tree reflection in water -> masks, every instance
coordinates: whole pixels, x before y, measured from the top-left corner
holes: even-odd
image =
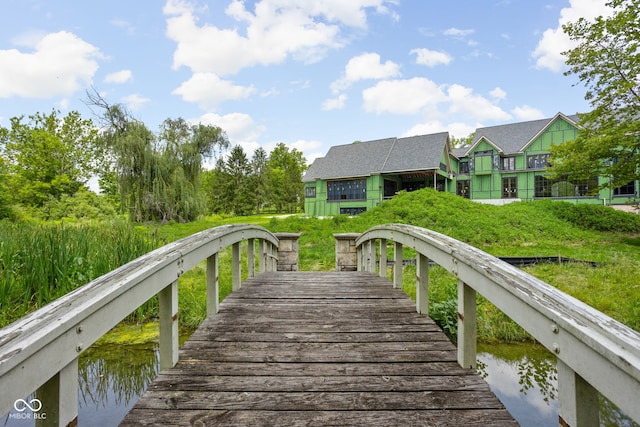
[[[478,372],[489,384],[494,392],[513,416],[523,427],[530,426],[558,426],[557,378],[556,357],[542,346],[531,344],[498,344],[496,345],[479,345],[478,352]],[[606,398],[600,396],[600,425],[604,427],[622,426],[627,427],[640,427],[631,420]]]
[[[98,406],[106,407],[107,405],[124,406],[134,403],[158,374],[158,356],[157,346],[152,344],[142,345],[113,345],[91,346],[79,359],[79,406]]]

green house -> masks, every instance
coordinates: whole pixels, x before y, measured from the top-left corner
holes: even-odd
[[[312,216],[323,216],[339,214],[357,214],[373,207],[403,190],[408,191],[429,187],[485,203],[502,204],[520,200],[551,199],[582,203],[622,205],[638,202],[638,182],[631,182],[617,189],[597,189],[599,185],[607,182],[612,177],[596,176],[586,180],[550,179],[546,170],[549,165],[551,147],[575,139],[579,129],[578,116],[559,113],[552,118],[480,128],[476,129],[473,141],[468,147],[452,149],[448,132],[402,138],[390,138],[331,147],[325,157],[316,159],[303,178],[305,189],[305,214]]]
[[[577,116],[569,116],[559,113],[553,118],[481,128],[476,130],[473,142],[470,146],[454,150],[454,154],[458,160],[458,166],[456,178],[456,194],[478,201],[500,204],[515,200],[556,199],[580,203],[617,204],[628,204],[637,201],[637,182],[633,182],[614,190],[608,189],[596,190],[600,184],[604,184],[609,177],[595,176],[585,180],[549,179],[546,170],[549,164],[551,146],[577,138],[579,126]]]
[[[402,190],[411,191],[427,187],[435,188],[441,191],[455,192],[453,163],[455,159],[451,153],[449,133],[444,132],[435,134],[401,138],[388,138],[331,147],[326,156],[315,160],[303,177],[305,188],[305,214],[312,216],[323,216],[339,214],[357,214],[378,205],[384,200],[392,197]]]

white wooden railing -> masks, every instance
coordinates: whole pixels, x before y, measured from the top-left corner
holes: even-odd
[[[560,424],[572,426],[599,426],[599,393],[603,394],[636,422],[640,422],[640,334],[589,306],[534,277],[476,248],[436,232],[409,225],[391,224],[371,228],[356,239],[358,270],[376,272],[377,259],[383,260],[380,265],[385,266],[387,258],[387,242],[394,242],[394,258],[393,281],[395,287],[402,287],[402,246],[413,248],[417,253],[416,303],[418,312],[428,314],[429,259],[458,277],[458,361],[462,367],[476,368],[476,291],[482,295],[522,327],[538,341],[558,357],[558,389]],[[381,276],[386,276],[386,266],[378,271]],[[379,239],[379,252],[375,243]]]
[[[207,259],[207,313],[213,314],[218,312],[218,253],[228,246],[232,246],[232,288],[237,289],[241,282],[240,241],[247,240],[247,263],[249,277],[255,274],[255,243],[257,239],[260,271],[272,271],[276,269],[278,238],[264,228],[250,225],[226,225],[207,230],[166,245],[106,274],[0,330],[0,414],[7,413],[16,407],[23,411],[29,404],[37,425],[73,425],[77,420],[78,356],[87,348],[133,311],[155,295],[159,295],[160,336],[159,341],[161,369],[174,366],[178,359],[178,277],[202,261]],[[25,398],[35,391],[35,399]]]

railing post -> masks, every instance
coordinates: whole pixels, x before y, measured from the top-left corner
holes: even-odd
[[[372,264],[371,256],[372,240],[368,240],[364,243],[363,252],[363,266],[364,271],[369,272],[371,272],[371,262]]]
[[[267,258],[266,253],[265,240],[261,239],[258,242],[258,255],[260,259],[259,264],[259,270],[262,274],[263,273],[267,271]]]
[[[369,260],[369,267],[368,271],[372,273],[376,273],[376,249],[375,240],[371,240],[370,239],[368,248],[369,250],[368,258]]]
[[[254,277],[255,275],[255,247],[254,240],[256,239],[250,238],[247,242],[247,257],[248,273],[248,277]]]
[[[386,278],[387,266],[387,240],[385,239],[380,239],[380,247],[379,270],[379,276],[385,278]]]
[[[206,277],[207,287],[206,291],[207,311],[208,317],[219,312],[219,274],[218,253],[215,253],[207,258]]]
[[[597,427],[600,425],[599,420],[599,394],[597,390],[576,373],[567,365],[558,358],[557,360],[558,382],[559,420],[559,424],[564,427]]]
[[[277,249],[277,271],[298,271],[298,240],[301,234],[299,233],[275,233],[275,235],[279,241],[279,245]]]
[[[41,402],[42,406],[38,411],[34,411],[34,416],[37,415],[36,422],[36,426],[77,426],[78,404],[78,358],[75,358],[72,362],[55,375],[40,387],[38,389],[35,394],[36,398]]]
[[[429,296],[428,294],[429,274],[429,259],[425,256],[419,253],[418,253],[416,261],[417,262],[416,269],[417,274],[416,293],[416,308],[418,313],[428,315]]]
[[[403,268],[403,259],[402,252],[403,248],[402,244],[398,242],[394,242],[394,255],[393,278],[393,284],[394,288],[402,288],[402,284],[403,280],[402,278]]]
[[[159,320],[160,324],[159,339],[160,361],[160,369],[168,369],[173,367],[177,363],[179,354],[178,351],[179,344],[178,325],[178,281],[176,280],[159,292]]]
[[[476,369],[476,291],[461,280],[458,280],[458,306],[457,353],[458,363],[464,368]]]
[[[363,245],[361,245],[356,247],[356,270],[358,271],[362,271],[363,269]]]
[[[359,255],[360,250],[356,248],[355,241],[361,235],[358,233],[339,233],[333,235],[336,241],[335,250],[335,257],[336,271],[354,271],[359,270],[358,265],[360,260]]]
[[[241,273],[240,250],[240,242],[232,244],[232,290],[238,290],[241,286]]]

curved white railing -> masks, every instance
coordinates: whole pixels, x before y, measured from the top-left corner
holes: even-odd
[[[108,273],[0,330],[0,414],[8,413],[14,406],[22,409],[29,405],[40,422],[55,425],[73,424],[77,417],[78,355],[133,311],[155,295],[159,294],[160,322],[160,367],[165,368],[175,365],[178,358],[178,295],[177,280],[184,273],[202,261],[207,259],[207,310],[210,315],[218,311],[218,253],[228,246],[232,247],[232,288],[237,289],[241,282],[240,242],[247,239],[247,263],[249,277],[255,274],[255,249],[254,240],[258,241],[259,266],[262,272],[276,270],[276,254],[273,249],[279,246],[279,239],[264,228],[250,225],[226,225],[203,231],[164,246],[138,258]],[[36,397],[30,400],[24,398],[34,392]]]
[[[392,224],[372,227],[355,240],[358,250],[358,269],[375,272],[377,261],[375,240],[379,240],[380,265],[386,265],[387,241],[394,241],[394,286],[402,286],[402,245],[413,248],[417,253],[416,305],[419,312],[428,314],[428,279],[429,259],[458,277],[458,362],[465,367],[475,367],[476,353],[476,292],[480,293],[522,327],[544,346],[556,354],[558,361],[558,389],[561,422],[571,426],[598,425],[598,391],[604,395],[636,421],[640,423],[640,334],[617,321],[540,280],[478,249],[439,233],[410,225]],[[379,269],[379,275],[386,275],[386,268]]]

